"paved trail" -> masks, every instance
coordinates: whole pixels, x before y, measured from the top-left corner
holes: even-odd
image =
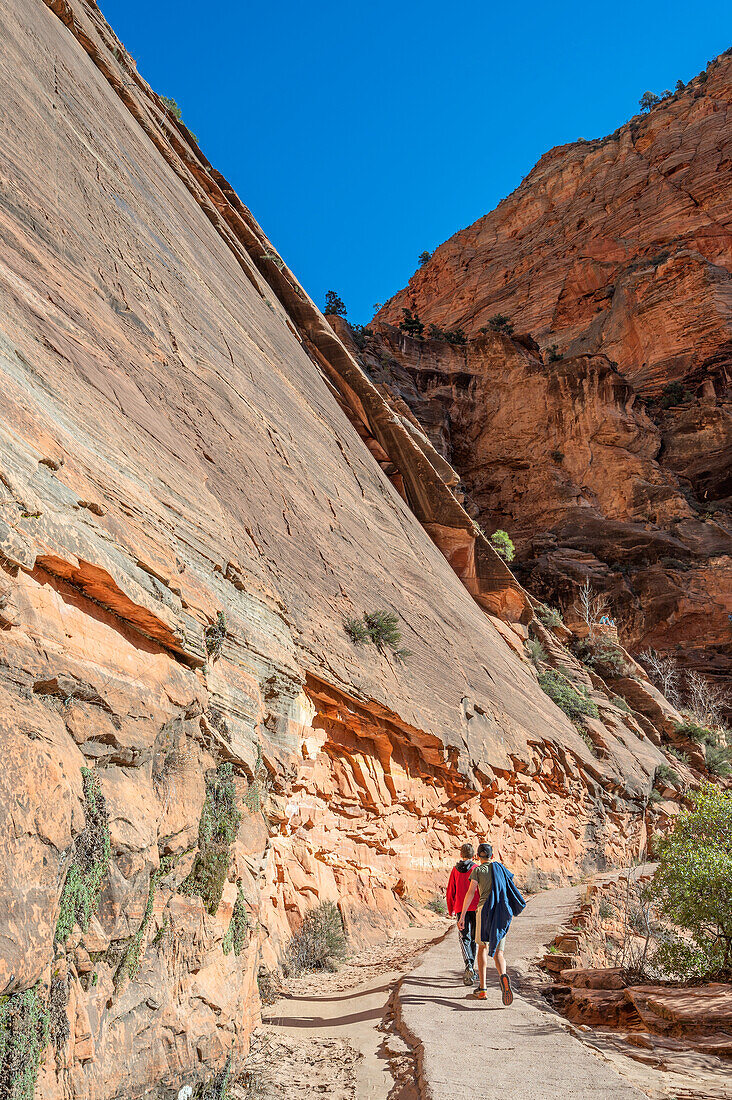
[[[547,891],[531,898],[524,913],[513,922],[507,943],[506,955],[516,994],[512,1007],[503,1008],[495,969],[489,972],[489,1000],[481,1002],[466,1000],[456,933],[451,931],[445,939],[427,951],[418,967],[403,979],[399,992],[398,1018],[420,1053],[420,1092],[424,1100],[564,1100],[577,1097],[595,1100],[636,1100],[647,1097],[568,1032],[557,1014],[544,1010],[535,994],[530,1000],[519,992],[530,963],[542,955],[543,949],[576,906],[579,895],[578,887]]]

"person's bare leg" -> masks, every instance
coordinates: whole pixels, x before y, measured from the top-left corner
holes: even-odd
[[[478,946],[477,962],[479,977],[479,989],[486,989],[487,970],[487,945],[483,944]]]
[[[497,950],[494,956],[494,963],[498,972],[499,977],[506,973],[506,968],[505,957],[503,951]]]

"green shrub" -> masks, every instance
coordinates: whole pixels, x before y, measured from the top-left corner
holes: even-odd
[[[341,915],[336,905],[331,902],[323,902],[306,913],[301,928],[291,939],[288,945],[287,953],[289,968],[295,974],[309,970],[328,969],[337,960],[345,958],[347,942]]]
[[[344,629],[353,643],[357,645],[366,644],[371,640],[368,628],[362,619],[353,618],[349,618],[344,621]]]
[[[140,926],[123,949],[123,953],[114,975],[114,982],[115,988],[121,985],[123,981],[127,979],[134,980],[139,972],[142,959],[142,945],[153,914],[155,892],[158,884],[162,878],[169,874],[181,857],[180,855],[170,855],[161,859],[158,867],[151,872],[146,905]]]
[[[610,678],[630,676],[632,672],[632,667],[627,660],[621,648],[611,640],[603,637],[589,638],[579,643],[577,647],[577,654],[586,666],[596,670],[601,676]]]
[[[54,939],[56,943],[63,945],[77,922],[82,930],[86,930],[91,917],[97,910],[103,882],[107,874],[111,857],[111,846],[106,802],[100,790],[98,777],[87,768],[81,768],[84,798],[85,828],[74,840],[72,859],[63,888]]]
[[[732,977],[732,796],[705,782],[691,797],[693,808],[680,814],[671,833],[657,842],[658,867],[649,886],[649,894],[658,908],[661,917],[680,930],[684,936],[670,935],[663,938],[654,961],[663,972],[678,978]]]
[[[431,258],[432,254],[426,250],[419,254],[418,261],[420,267],[424,266]]]
[[[713,744],[717,740],[714,731],[707,727],[701,725],[691,719],[687,719],[681,723],[676,724],[676,732],[690,740],[700,745]]]
[[[627,713],[632,713],[632,709],[626,699],[618,695],[614,694],[611,697],[615,706]]]
[[[240,878],[237,882],[237,895],[233,909],[229,927],[222,942],[223,954],[228,955],[233,951],[236,957],[241,954],[247,943],[247,935],[250,924],[246,906],[246,902]]]
[[[654,788],[651,790],[648,801],[652,804],[658,803],[663,800],[662,796],[658,790]]]
[[[208,1082],[199,1082],[193,1090],[193,1100],[229,1100],[232,1069],[232,1056],[230,1053],[223,1069]]]
[[[547,670],[540,673],[538,678],[540,687],[552,700],[573,722],[582,724],[584,717],[599,717],[599,712],[597,706],[588,696],[584,688],[580,687],[575,688],[562,674],[554,670]]]
[[[398,659],[402,660],[411,655],[411,651],[401,646],[402,636],[399,624],[399,618],[396,613],[383,610],[364,613],[362,620],[354,619],[345,620],[344,628],[354,644],[360,644],[373,643],[381,651],[386,647],[390,648]]]
[[[444,916],[447,914],[447,909],[445,901],[441,895],[435,895],[427,904],[427,908],[439,915]]]
[[[324,314],[346,317],[347,311],[344,302],[335,291],[329,290],[326,294],[324,310]]]
[[[689,764],[689,758],[686,753],[671,746],[668,746],[665,751],[680,762],[684,764]]]
[[[642,112],[648,112],[655,106],[661,102],[660,97],[649,91],[645,91],[639,101],[639,106]]]
[[[718,777],[729,777],[732,773],[732,750],[729,746],[716,744],[708,744],[706,748],[705,757],[706,768],[712,774]]]
[[[206,626],[204,630],[205,647],[207,655],[211,657],[212,662],[215,662],[222,654],[227,631],[227,619],[224,611],[218,611],[215,622]]]
[[[556,608],[549,605],[540,605],[536,613],[541,622],[551,630],[563,624],[562,613]]]
[[[607,901],[603,899],[600,901],[598,913],[601,920],[609,920],[614,918],[617,914],[613,906]]]
[[[513,561],[515,556],[515,550],[513,542],[507,532],[499,528],[490,536],[490,540],[497,553],[507,562]]]
[[[677,772],[668,763],[662,763],[656,766],[654,777],[654,785],[663,784],[667,786],[671,786],[677,789],[679,788],[681,781]]]
[[[594,756],[598,756],[598,749],[588,731],[584,728],[578,728],[578,733],[586,745]]]
[[[658,400],[660,407],[667,409],[692,400],[694,395],[679,382],[671,382],[665,386]]]
[[[541,663],[547,662],[547,654],[541,642],[535,639],[529,639],[526,644],[527,653],[533,665],[538,669]]]
[[[513,334],[514,327],[510,318],[506,315],[499,313],[489,319],[487,326],[483,326],[480,330],[482,332],[501,332],[509,336]]]
[[[24,992],[0,996],[0,1095],[3,1100],[33,1100],[41,1056],[49,1038],[49,1019],[39,983]]]
[[[421,339],[424,331],[424,324],[415,311],[414,315],[409,308],[402,308],[403,318],[398,327],[405,334],[417,339]]]
[[[236,806],[236,791],[233,778],[233,768],[231,763],[220,763],[215,772],[209,772],[206,777],[206,795],[199,825],[198,850],[192,870],[179,889],[181,893],[201,897],[208,912],[214,916],[220,903],[230,864],[230,846],[236,837],[241,819],[241,815]]]
[[[182,112],[176,101],[172,97],[162,96],[159,98],[166,108],[177,120],[182,122]]]

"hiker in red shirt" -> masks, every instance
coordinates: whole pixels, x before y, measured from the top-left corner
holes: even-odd
[[[447,910],[450,915],[460,917],[465,896],[470,886],[470,875],[476,865],[474,859],[474,846],[467,842],[460,847],[461,859],[451,870],[446,893]],[[463,928],[457,928],[465,966],[464,985],[471,985],[478,979],[475,969],[476,947],[476,912],[479,900],[477,894],[466,913]]]

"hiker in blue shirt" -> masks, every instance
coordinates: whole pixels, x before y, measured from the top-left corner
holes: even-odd
[[[476,940],[478,945],[477,964],[479,975],[479,988],[467,996],[474,999],[487,999],[486,983],[488,954],[493,958],[498,973],[504,1006],[509,1006],[514,999],[510,979],[506,972],[504,951],[506,937],[512,918],[523,910],[526,903],[513,882],[513,875],[502,863],[492,860],[493,850],[489,843],[480,843],[477,850],[478,864],[470,874],[470,885],[464,899],[459,924],[462,930],[466,914],[477,892],[479,896],[479,905],[476,916]]]

